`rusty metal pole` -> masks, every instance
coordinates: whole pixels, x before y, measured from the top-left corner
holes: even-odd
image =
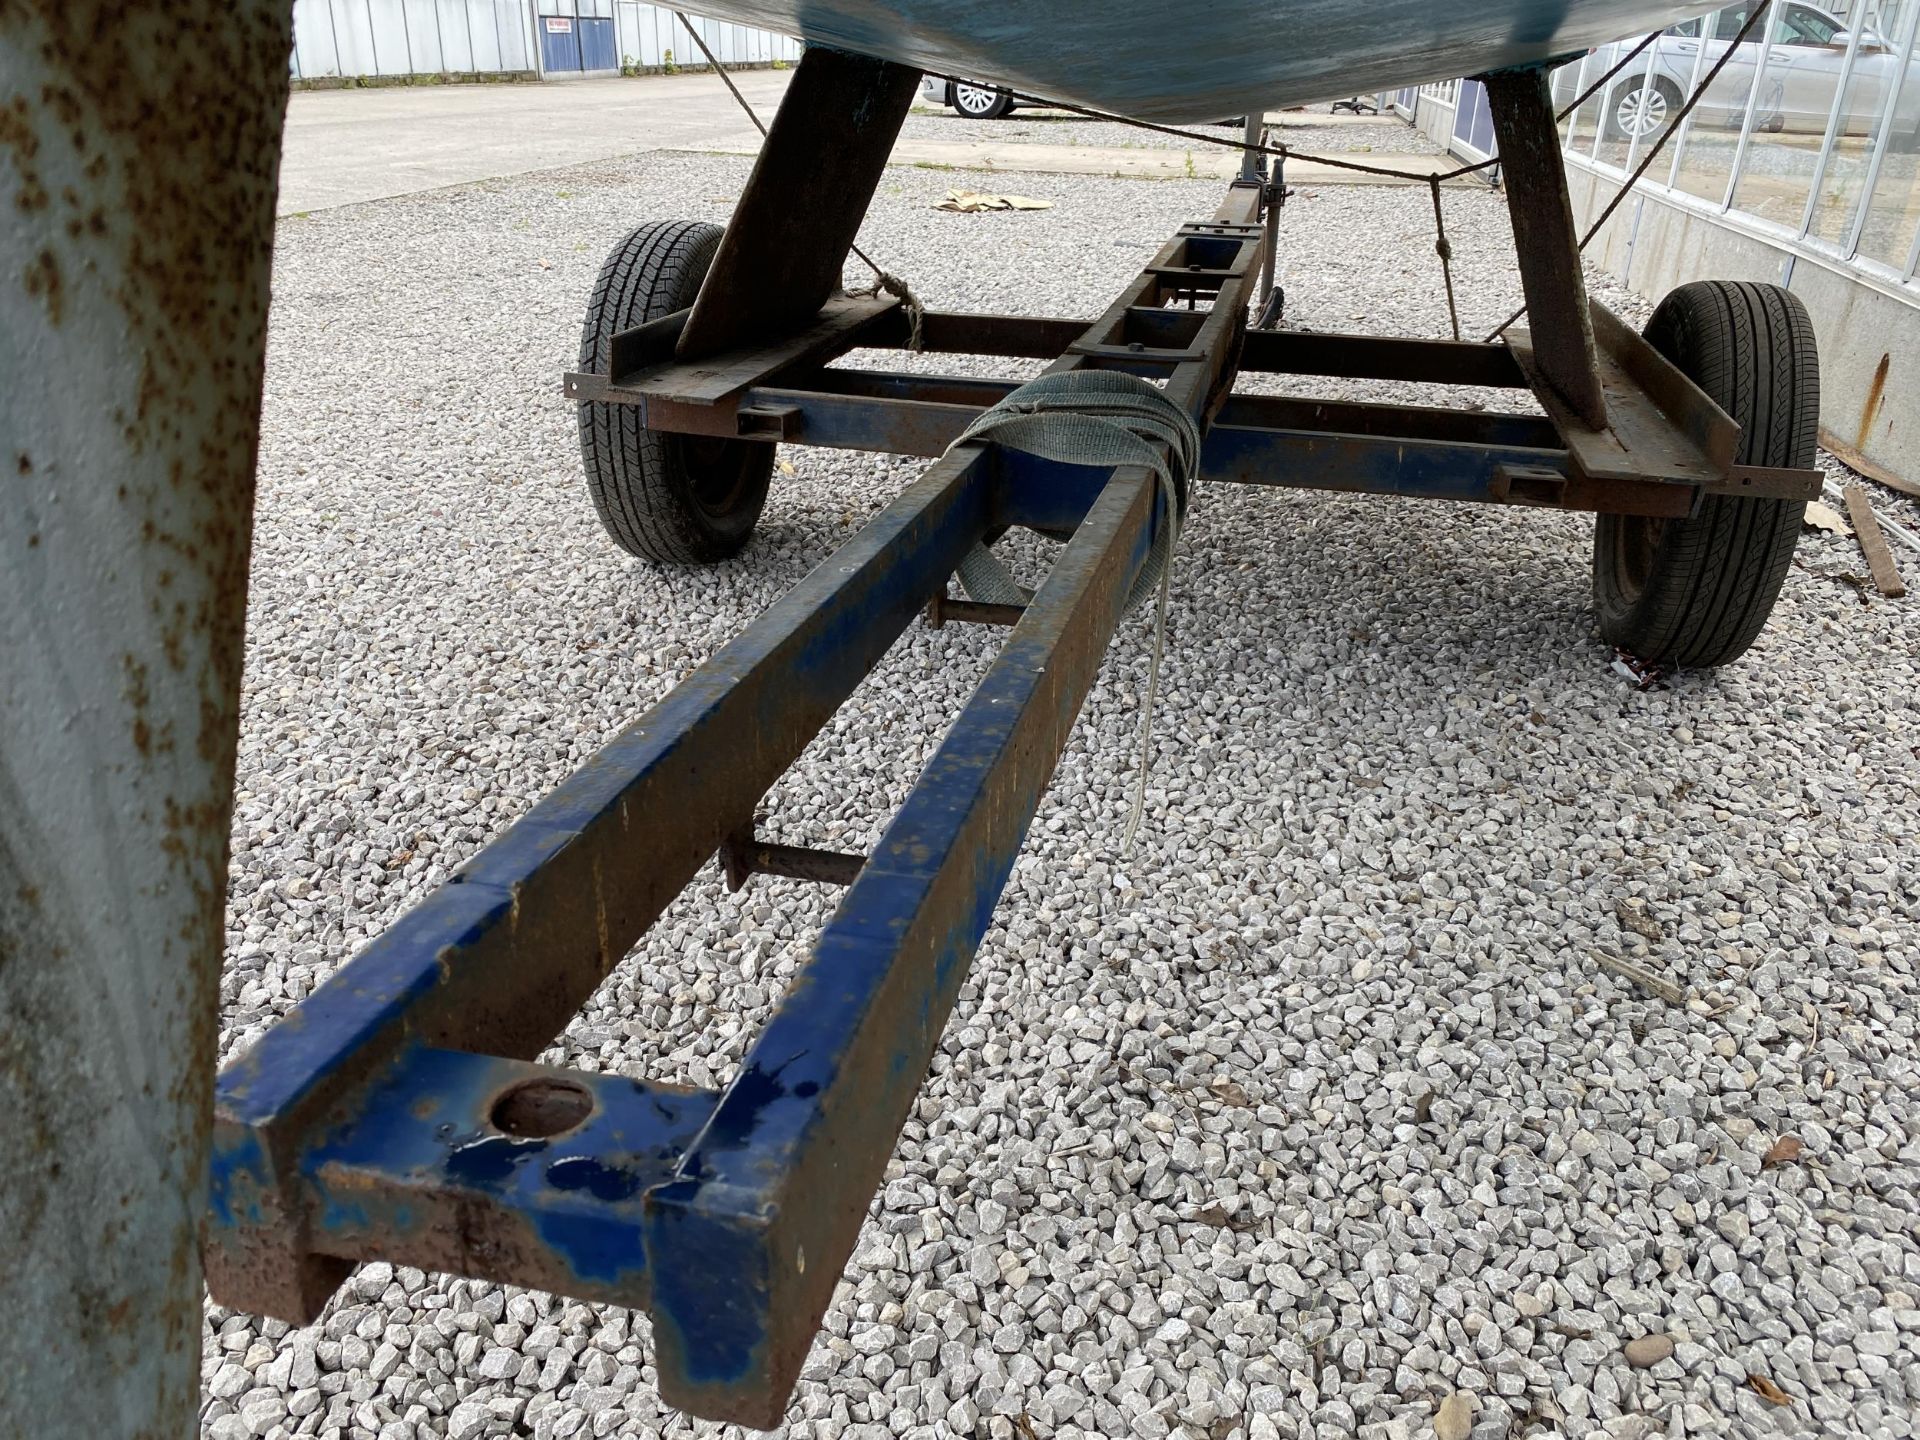
[[[26,0],[0,7],[0,1127],[0,1436],[183,1437],[195,1429],[202,1296],[197,1241],[205,1194],[231,800],[274,206],[291,42],[291,0],[126,5],[120,0]]]
[[[1606,425],[1606,404],[1599,377],[1579,246],[1545,67],[1533,66],[1481,75],[1486,88],[1508,201],[1535,356],[1545,379],[1588,427],[1599,429]]]

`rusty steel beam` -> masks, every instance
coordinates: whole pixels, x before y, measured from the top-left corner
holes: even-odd
[[[1489,101],[1540,377],[1588,428],[1599,430],[1606,426],[1607,406],[1597,366],[1594,336],[1546,67],[1530,66],[1482,75]]]
[[[0,1184],[0,1436],[183,1437],[195,1430],[202,1323],[198,1232],[204,1208],[246,592],[279,150],[288,86],[291,0],[245,0],[215,9],[66,0],[0,6],[0,201],[6,260],[0,302],[0,1028],[0,1129],[9,1139]]]
[[[1020,452],[967,444],[949,452],[827,562],[227,1067],[217,1088],[207,1264],[213,1292],[225,1302],[306,1322],[316,1315],[353,1261],[378,1256],[647,1308],[654,1318],[661,1395],[700,1414],[766,1426],[777,1423],[992,907],[1164,515],[1147,468],[1082,466],[1063,484],[1011,485]],[[756,871],[850,884],[804,971],[724,1091],[695,1092],[550,1069],[528,1063],[717,848],[733,883]],[[870,859],[769,844],[750,835],[759,801],[980,538],[1019,522],[1074,534]],[[1143,364],[1168,372],[1165,394],[1202,428],[1230,385],[1262,242],[1257,191],[1240,190],[1211,222],[1184,228],[1089,333],[1104,348],[1174,290],[1159,270],[1184,260],[1219,272],[1219,303],[1157,347],[1061,355],[1054,369]],[[756,414],[799,416],[798,406],[760,402]]]
[[[920,81],[915,69],[813,46],[799,63],[676,346],[678,356],[688,361],[783,336],[805,325],[840,286],[843,266]]]

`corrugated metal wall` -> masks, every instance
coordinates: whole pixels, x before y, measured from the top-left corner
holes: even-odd
[[[535,37],[534,5],[525,0],[295,0],[293,74],[298,79],[367,76],[533,72],[540,68]],[[670,51],[675,64],[689,69],[706,65],[670,9],[631,0],[613,0],[619,62],[644,67],[662,67]],[[722,63],[766,63],[776,59],[798,61],[800,44],[788,37],[736,24],[690,17]]]
[[[679,66],[706,64],[671,9],[625,0],[615,0],[616,29],[622,62],[650,67],[663,65],[668,51]],[[802,50],[798,41],[786,36],[698,16],[688,17],[722,63],[767,63],[777,59],[796,63]]]

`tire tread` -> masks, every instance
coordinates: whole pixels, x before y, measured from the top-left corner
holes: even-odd
[[[1623,543],[1624,523],[1617,517],[1602,517],[1596,532],[1595,589],[1604,637],[1650,660],[1686,667],[1712,667],[1733,660],[1753,644],[1775,604],[1793,556],[1805,509],[1804,502],[1710,496],[1694,518],[1669,522],[1655,554],[1654,572],[1638,596],[1620,594],[1613,574],[1613,547]],[[1749,282],[1705,281],[1680,286],[1664,300],[1646,329],[1649,341],[1683,370],[1742,427],[1736,458],[1746,464],[1802,468],[1814,465],[1819,400],[1817,352],[1810,320],[1797,297],[1777,286]]]
[[[745,533],[718,536],[672,481],[682,463],[675,439],[644,427],[639,406],[589,401],[578,407],[580,441],[588,491],[605,529],[620,546],[637,557],[665,564],[710,563],[738,553],[766,492],[763,484],[752,501]],[[625,237],[603,263],[590,296],[580,339],[579,369],[603,372],[610,364],[611,341],[617,332],[665,316],[691,303],[722,239],[721,228],[701,221],[660,221],[642,225]]]

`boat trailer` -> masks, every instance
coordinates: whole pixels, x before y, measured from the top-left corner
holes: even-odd
[[[912,70],[815,48],[803,59],[737,211],[689,303],[602,335],[564,384],[588,435],[674,437],[766,463],[776,443],[900,453],[934,462],[837,552],[232,1063],[218,1079],[206,1269],[224,1305],[310,1323],[359,1261],[377,1258],[648,1310],[662,1396],[697,1415],[763,1427],[778,1423],[1026,831],[1160,528],[1170,522],[1148,466],[1076,466],[959,435],[1018,388],[1014,382],[836,365],[854,351],[1027,358],[1054,372],[1114,370],[1152,380],[1204,435],[1194,484],[1242,483],[1569,510],[1677,526],[1727,504],[1792,518],[1820,483],[1806,455],[1755,454],[1742,425],[1676,362],[1586,297],[1543,69],[1488,76],[1532,325],[1496,344],[1311,333],[1248,325],[1271,280],[1284,185],[1253,157],[1212,216],[1182,226],[1096,321],[916,311],[897,296],[844,294],[841,270],[917,82]],[[762,873],[846,886],[839,908],[730,1083],[711,1091],[533,1063],[671,901],[716,856],[736,886]],[[871,854],[842,856],[756,834],[756,806],[915,618],[1008,625],[1004,645]],[[1545,416],[1236,393],[1239,374],[1351,377],[1504,388],[1537,396]],[[1015,525],[1069,537],[1029,603],[983,605],[947,594],[962,557]]]

